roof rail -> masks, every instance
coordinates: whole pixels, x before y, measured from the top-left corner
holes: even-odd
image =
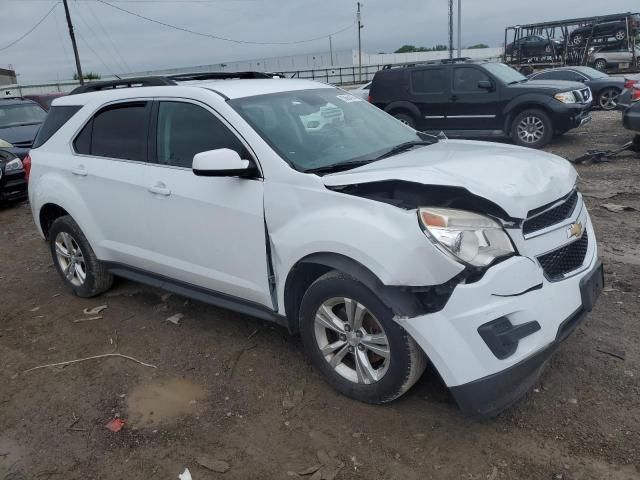
[[[243,72],[202,72],[179,74],[167,76],[166,78],[177,82],[199,80],[215,80],[238,79],[269,79],[273,78],[273,75],[261,72],[251,71],[247,71]]]
[[[166,77],[158,76],[151,77],[139,77],[105,81],[91,82],[80,86],[71,91],[69,95],[79,94],[83,93],[122,88],[149,86],[158,86],[175,85],[176,83]]]

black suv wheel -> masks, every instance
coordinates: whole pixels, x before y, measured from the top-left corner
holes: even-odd
[[[529,109],[521,112],[513,120],[511,128],[511,138],[517,145],[533,148],[540,148],[549,143],[553,135],[553,128],[552,123],[549,117],[545,112],[535,109]]]
[[[400,112],[395,112],[391,115],[400,121],[405,124],[415,129],[416,127],[416,122],[414,118],[411,114],[405,112],[399,111]]]

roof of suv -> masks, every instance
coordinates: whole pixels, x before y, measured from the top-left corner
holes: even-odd
[[[61,97],[55,101],[55,105],[73,105],[84,104],[88,100],[101,96],[105,101],[126,99],[143,95],[166,95],[177,89],[194,88],[211,90],[222,95],[227,98],[231,99],[291,91],[324,88],[335,88],[329,85],[314,81],[297,79],[238,79],[236,80],[190,81],[176,85],[118,88],[107,89],[99,91]]]

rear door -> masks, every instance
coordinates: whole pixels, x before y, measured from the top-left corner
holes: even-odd
[[[71,177],[95,223],[99,237],[94,247],[99,258],[145,269],[149,255],[149,239],[143,203],[147,193],[144,183],[144,170],[147,158],[147,139],[151,100],[139,100],[113,103],[103,107],[87,122],[73,141],[74,155],[69,165]]]
[[[421,118],[418,123],[418,128],[422,130],[440,130],[446,128],[445,120],[447,112],[447,106],[451,92],[450,89],[450,67],[444,66],[413,69],[410,74],[410,88],[412,101],[418,108]]]
[[[196,176],[191,169],[195,153],[222,148],[236,150],[242,158],[255,162],[244,143],[231,127],[209,107],[201,103],[184,99],[158,100],[154,107],[150,139],[150,158],[154,161],[145,170],[145,205],[153,252],[152,272],[192,285],[273,308],[269,289],[263,199],[263,182],[262,178],[206,177]]]
[[[473,65],[462,65],[453,67],[452,90],[446,120],[446,130],[500,130],[502,126],[502,119],[500,113],[500,96],[497,83],[483,70]],[[492,88],[479,88],[479,82],[490,82]]]

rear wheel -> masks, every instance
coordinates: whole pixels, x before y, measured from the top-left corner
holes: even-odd
[[[300,330],[306,353],[330,385],[343,394],[360,401],[377,404],[391,401],[405,393],[418,379],[426,367],[426,356],[405,330],[393,320],[392,313],[366,286],[342,272],[332,271],[317,279],[309,288],[302,299],[300,311]]]
[[[77,296],[86,298],[95,296],[109,289],[113,282],[113,277],[96,257],[88,241],[75,221],[69,216],[63,216],[54,221],[48,233],[50,248],[54,264],[63,281]]]
[[[391,115],[395,118],[401,122],[415,129],[416,127],[416,122],[413,116],[405,112],[395,112]]]
[[[616,40],[621,41],[625,39],[626,37],[626,31],[623,29],[619,29],[621,30],[616,31],[615,36]]]
[[[598,103],[601,108],[608,111],[616,109],[620,90],[613,88],[607,88],[602,90],[598,97]]]
[[[549,117],[545,112],[535,109],[530,109],[522,112],[515,117],[512,124],[511,133],[512,140],[519,145],[534,148],[540,148],[549,143],[553,135],[553,126]]]
[[[572,41],[573,45],[578,46],[582,44],[584,40],[584,36],[581,34],[579,33],[572,36],[571,43]]]

